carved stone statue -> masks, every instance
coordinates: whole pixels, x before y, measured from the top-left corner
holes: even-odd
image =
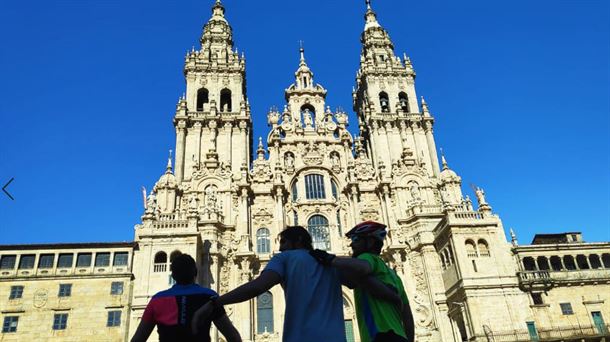
[[[196,212],[198,208],[197,199],[197,198],[196,194],[192,193],[190,197],[189,204],[189,211],[194,212]]]
[[[332,153],[330,156],[331,163],[333,167],[335,167],[339,166],[340,160],[340,158],[338,154],[336,153]]]
[[[313,127],[313,121],[312,116],[308,108],[306,108],[303,115],[303,119],[304,121],[305,127]]]
[[[151,192],[148,197],[147,199],[146,208],[146,213],[155,213],[157,209],[157,201],[156,196],[154,192]]]
[[[289,168],[294,166],[294,156],[290,153],[286,153],[284,159],[285,165],[288,169]]]
[[[419,200],[421,199],[419,187],[417,183],[411,181],[409,191],[410,189],[411,196],[413,200]]]
[[[213,186],[208,186],[205,190],[205,204],[206,208],[214,210],[218,208],[218,202],[217,189],[216,187],[212,185]]]
[[[483,206],[488,205],[485,198],[485,194],[484,190],[478,187],[475,190],[475,195],[476,195],[479,206],[479,207]]]

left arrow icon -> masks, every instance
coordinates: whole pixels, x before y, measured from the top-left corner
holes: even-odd
[[[11,178],[3,187],[2,190],[11,200],[15,200],[14,199],[11,195],[6,189],[9,185],[14,179],[15,178]]]

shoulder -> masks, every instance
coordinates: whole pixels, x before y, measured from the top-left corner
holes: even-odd
[[[362,253],[356,258],[358,259],[367,261],[371,263],[376,263],[380,261],[381,261],[380,257],[374,254],[370,253]]]
[[[206,295],[211,297],[219,295],[214,290],[207,288],[201,286],[196,284],[186,286],[182,286],[176,285],[169,289],[159,292],[152,297],[152,299],[156,299],[166,297],[170,297],[188,295]]]

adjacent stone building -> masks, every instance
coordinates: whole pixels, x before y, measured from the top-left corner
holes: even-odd
[[[475,187],[476,205],[462,193],[460,177],[450,168],[444,156],[438,156],[433,132],[434,118],[425,100],[417,97],[414,66],[407,56],[397,56],[391,39],[367,1],[360,64],[353,93],[353,107],[358,119],[358,137],[348,132],[348,114],[340,110],[332,111],[326,102],[327,89],[316,83],[301,48],[294,81],[285,91],[285,104],[267,114],[269,133],[255,141],[246,86],[245,58],[233,46],[233,34],[221,2],[217,0],[201,37],[201,48],[187,53],[184,70],[186,82],[185,96],[179,99],[173,121],[176,131],[175,162],[170,158],[165,171],[149,195],[141,224],[136,225],[134,244],[51,245],[47,246],[1,246],[0,307],[4,325],[0,340],[44,339],[121,341],[132,335],[151,296],[172,284],[168,266],[176,253],[190,253],[199,263],[199,283],[223,293],[257,276],[279,247],[275,236],[288,225],[304,225],[312,234],[315,247],[346,256],[350,249],[343,233],[362,220],[376,220],[388,224],[389,232],[383,256],[403,279],[415,314],[417,341],[456,341],[599,340],[609,335],[605,320],[610,318],[610,243],[585,243],[577,233],[551,237],[538,235],[531,245],[519,246],[514,235],[509,243],[501,219],[493,212],[483,190]],[[281,341],[284,305],[282,289],[277,286],[254,300],[226,308],[245,341]],[[344,289],[345,326],[349,341],[359,341],[351,290]],[[95,262],[79,266],[82,253],[88,253]],[[72,296],[60,295],[63,284],[72,284]],[[108,253],[107,262],[97,265],[97,255]],[[113,293],[121,281],[121,294]]]

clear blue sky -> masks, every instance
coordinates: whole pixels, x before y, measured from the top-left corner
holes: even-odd
[[[212,0],[161,1],[155,0],[73,0],[23,1],[0,1],[0,183],[15,178],[9,189],[16,201],[0,195],[0,244],[94,241],[130,241],[142,212],[141,185],[150,189],[164,170],[167,152],[175,142],[172,118],[177,100],[184,90],[182,70],[184,53],[199,41],[202,25],[209,19]],[[587,241],[610,241],[610,3],[606,0],[474,1],[449,1],[373,0],[381,24],[388,30],[399,53],[408,52],[417,71],[417,93],[425,96],[436,119],[435,134],[438,147],[443,147],[451,167],[461,176],[466,194],[471,183],[485,188],[489,202],[508,228],[514,227],[522,243],[528,243],[536,232],[583,231]],[[263,1],[224,0],[238,49],[246,53],[249,98],[253,109],[255,136],[267,136],[266,113],[269,107],[284,105],[283,91],[291,82],[298,63],[298,41],[304,39],[307,59],[318,81],[328,89],[328,105],[350,109],[352,132],[358,128],[351,109],[351,91],[359,60],[359,37],[363,27],[364,0]]]

